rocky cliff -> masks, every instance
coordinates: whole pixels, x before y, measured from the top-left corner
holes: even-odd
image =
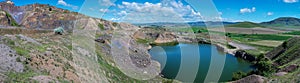
[[[77,83],[82,82],[157,82],[168,81],[158,76],[160,65],[155,61],[151,60],[150,56],[147,51],[147,46],[139,43],[135,40],[134,35],[140,28],[130,24],[124,23],[117,23],[104,20],[103,19],[93,18],[76,13],[54,7],[49,5],[37,4],[22,6],[17,6],[3,2],[0,2],[0,14],[1,26],[0,30],[1,34],[0,39],[0,51],[3,53],[13,54],[8,56],[5,54],[0,56],[2,60],[3,58],[12,62],[0,66],[0,82],[73,82]],[[143,80],[129,77],[128,74],[123,72],[128,69],[135,72],[128,73],[130,74],[137,75],[141,72],[145,76],[150,75],[154,75],[158,77],[151,79],[145,79]],[[56,35],[51,31],[55,28],[61,26],[68,31],[62,35]],[[118,47],[123,48],[124,52],[115,51]],[[12,24],[13,20],[18,26],[13,27]],[[88,49],[95,49],[93,50],[86,50]],[[143,77],[141,76],[135,76],[138,77]]]
[[[23,26],[27,28],[36,29],[51,29],[55,28],[59,26],[64,26],[62,27],[68,28],[73,27],[76,17],[84,17],[82,16],[77,16],[80,15],[80,14],[66,10],[61,9],[53,6],[40,4],[35,4],[23,6],[16,6],[12,4],[9,4],[5,2],[1,2],[0,5],[0,9],[5,11],[15,20],[16,24]],[[1,25],[8,25],[10,24],[5,23],[1,23]]]

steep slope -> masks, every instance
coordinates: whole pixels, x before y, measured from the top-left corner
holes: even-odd
[[[3,26],[19,26],[17,22],[16,22],[14,18],[12,18],[12,16],[8,13],[6,11],[0,10],[0,20],[1,20],[0,24]]]
[[[299,78],[300,78],[300,58],[300,38],[298,37],[294,37],[296,38],[292,38],[286,41],[281,45],[273,49],[273,50],[266,54],[267,57],[272,60],[274,66],[277,73],[274,74],[275,76],[271,78],[273,81],[278,82],[300,82]]]
[[[10,71],[15,68],[13,67],[7,71],[0,71],[0,78],[1,76],[0,82],[73,82],[77,83],[82,82],[87,82],[91,83],[100,82],[156,82],[169,81],[160,77],[159,76],[160,65],[155,61],[151,60],[150,56],[147,51],[147,46],[143,44],[139,44],[133,37],[133,34],[140,29],[139,28],[130,24],[122,23],[116,23],[96,18],[92,18],[76,13],[46,5],[37,4],[22,6],[16,6],[2,2],[0,4],[0,8],[12,15],[12,18],[22,27],[17,27],[7,28],[12,26],[7,23],[0,24],[4,26],[0,30],[1,34],[0,39],[0,44],[3,44],[11,48],[16,54],[14,60],[23,64],[25,72],[18,72]],[[131,71],[130,75],[138,75],[143,72],[143,76],[155,75],[156,77],[152,79],[144,79],[144,80],[133,78],[125,72],[123,72],[129,70]],[[67,32],[62,35],[55,35],[51,30],[59,26],[63,26]],[[114,51],[115,48],[122,48],[125,53],[118,51]],[[0,47],[0,51],[10,52],[9,50],[1,49]],[[0,69],[5,68],[5,65],[1,65]],[[94,43],[96,44],[90,47]],[[143,77],[141,76],[135,76],[138,77]],[[95,50],[88,50],[93,49]]]
[[[35,4],[23,6],[16,6],[12,4],[4,3],[6,2],[1,2],[0,5],[0,9],[4,10],[5,11],[9,14],[10,14],[17,24],[23,26],[27,28],[38,29],[52,29],[61,26],[65,27],[67,29],[73,26],[76,19],[80,14],[66,10],[60,9],[53,6],[40,4]],[[82,16],[79,17],[83,17],[83,14]]]

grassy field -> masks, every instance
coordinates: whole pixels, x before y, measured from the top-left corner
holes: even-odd
[[[248,43],[259,45],[272,47],[276,47],[283,43],[282,41],[278,41],[268,40],[263,40],[259,41],[251,42]]]
[[[247,34],[274,34],[285,33],[286,31],[277,30],[268,28],[246,28],[232,27],[226,27],[224,28],[227,33],[232,33]],[[221,29],[215,28],[211,28],[208,30],[212,31],[223,32],[219,30]]]
[[[262,27],[266,27],[259,24],[251,22],[241,22],[236,24],[227,25],[227,27],[236,27],[245,28],[249,28]]]
[[[300,31],[293,31],[284,33],[282,34],[293,35],[300,35]]]

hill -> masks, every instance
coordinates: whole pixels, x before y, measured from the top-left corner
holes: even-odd
[[[265,27],[261,25],[256,23],[250,22],[237,22],[239,23],[227,25],[226,27],[233,27],[246,28],[250,28],[261,27]]]
[[[9,21],[9,23],[7,22],[1,22],[0,26],[1,25],[13,25],[18,25],[26,28],[37,29],[51,29],[55,28],[59,26],[68,27],[72,27],[77,17],[84,17],[84,15],[79,14],[75,12],[70,12],[70,11],[54,7],[54,6],[47,5],[41,4],[34,4],[22,6],[16,6],[13,4],[9,4],[5,2],[0,2],[0,9],[3,11],[5,11],[5,16],[1,14],[0,13],[1,16],[0,17],[5,17],[9,16],[14,20],[10,19],[6,20],[4,19],[1,21]]]
[[[94,83],[101,82],[105,83],[110,82],[132,82],[136,83],[169,81],[159,76],[159,63],[150,59],[150,55],[147,50],[147,46],[143,44],[139,44],[132,36],[140,27],[125,23],[117,23],[96,18],[92,18],[78,13],[65,10],[48,5],[40,4],[34,4],[23,6],[17,6],[3,2],[1,2],[0,5],[0,28],[0,64],[0,83],[21,82],[19,83],[30,82],[39,82],[46,83],[53,82],[60,83],[71,82],[78,83],[83,82]],[[54,28],[58,27],[61,26],[67,31],[62,35],[57,35],[52,32]],[[155,78],[147,80],[138,80],[137,78],[150,75],[155,75]],[[128,76],[124,71],[130,71],[134,70],[137,79]],[[129,56],[125,56],[121,51],[113,52],[116,47],[122,48],[122,50],[127,49],[125,53]],[[114,41],[111,37],[117,37]],[[119,64],[125,64],[121,68]],[[115,53],[115,57],[111,54]],[[12,26],[16,24],[17,26]]]
[[[300,26],[300,19],[299,18],[289,17],[282,17],[275,19],[271,21],[265,22],[260,23],[261,25],[273,27],[295,27]]]
[[[273,66],[275,69],[277,73],[273,74],[276,75],[278,76],[270,79],[277,79],[277,82],[299,82],[300,80],[298,79],[300,74],[300,54],[300,37],[294,37],[296,38],[292,38],[286,41],[281,45],[275,48],[271,51],[266,54],[267,57],[273,62]]]
[[[226,25],[235,24],[235,22],[218,22],[210,21],[206,22],[202,21],[197,21],[199,22],[188,22],[184,23],[186,22],[179,23],[165,22],[149,23],[145,23],[133,24],[139,26],[154,27],[180,27],[184,26],[199,27],[205,27],[207,22],[208,23],[211,25],[222,25],[220,24]]]

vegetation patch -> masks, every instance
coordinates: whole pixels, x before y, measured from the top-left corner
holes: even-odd
[[[293,37],[289,36],[278,35],[270,34],[244,34],[230,33],[226,33],[226,36],[231,37],[229,38],[235,39],[237,40],[246,42],[251,41],[266,40],[282,41],[288,40],[288,39]]]
[[[162,46],[174,46],[179,44],[179,42],[175,41],[174,42],[162,43],[151,43],[151,45]]]
[[[300,35],[300,31],[292,31],[290,32],[284,33],[282,34],[294,35]]]
[[[105,29],[103,24],[99,23],[98,22],[98,27],[100,30],[104,30]]]
[[[7,19],[8,18],[10,22],[11,27],[12,26],[20,26],[12,17],[9,13],[5,11]]]
[[[150,40],[137,38],[136,41],[138,43],[145,44],[150,43]]]
[[[7,75],[6,81],[5,79],[5,83],[13,83],[11,82],[16,83],[26,83],[30,81],[32,82],[34,80],[29,79],[34,76],[35,76],[39,75],[38,74],[32,71],[28,71],[30,72],[15,73],[17,72],[9,72],[5,75]]]
[[[247,28],[261,27],[266,27],[259,24],[251,22],[240,22],[236,24],[227,25],[227,27],[234,27]]]

